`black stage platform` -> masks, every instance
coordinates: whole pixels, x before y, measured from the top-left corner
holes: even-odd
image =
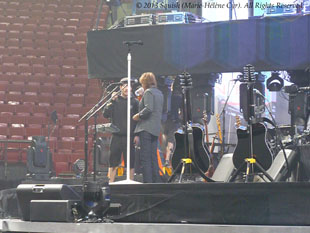
[[[310,183],[302,182],[296,183],[198,183],[176,184],[149,184],[111,185],[111,203],[118,203],[122,204],[121,215],[111,217],[116,222],[149,223],[173,223],[196,224],[209,224],[250,225],[295,225],[303,226],[310,225]],[[22,218],[18,207],[15,188],[9,190],[4,190],[0,192],[0,210],[2,218]]]
[[[300,182],[296,183],[224,183],[180,184],[154,184],[132,185],[111,185],[111,202],[122,203],[122,215],[115,218],[116,221],[127,222],[166,223],[190,223],[221,224],[286,225],[310,225],[310,183]]]

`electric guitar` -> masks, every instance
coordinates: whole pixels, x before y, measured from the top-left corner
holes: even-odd
[[[237,134],[238,142],[233,154],[233,163],[236,168],[240,168],[244,163],[245,159],[250,158],[256,159],[257,162],[261,165],[264,170],[268,170],[273,162],[272,154],[268,146],[267,141],[267,130],[266,126],[262,123],[252,123],[254,118],[255,113],[254,108],[253,92],[254,78],[254,71],[252,65],[247,65],[244,69],[244,76],[249,87],[248,90],[248,97],[247,95],[249,112],[248,115],[248,125],[246,129],[241,129],[240,126],[237,130]],[[245,168],[240,171],[245,171],[247,167],[243,167]],[[253,172],[258,172],[255,167]]]
[[[220,118],[218,113],[216,116],[216,122],[218,130],[212,140],[211,147],[209,148],[210,154],[210,165],[208,171],[206,172],[206,176],[211,177],[212,177],[213,174],[215,170],[214,165],[213,153],[215,146],[215,140],[218,139],[219,139],[220,142],[222,142],[221,125]]]
[[[236,121],[235,124],[235,128],[238,129],[241,127],[241,120],[239,115],[236,115],[235,117]]]

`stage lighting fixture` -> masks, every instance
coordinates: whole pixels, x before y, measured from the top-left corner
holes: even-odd
[[[270,91],[280,91],[284,85],[284,82],[282,78],[280,76],[279,78],[279,73],[277,72],[272,72],[272,73],[271,77],[267,79],[267,84],[266,82],[267,88]]]
[[[101,218],[105,215],[108,210],[110,206],[110,188],[108,184],[108,183],[101,184],[97,182],[93,181],[86,181],[83,185],[83,205],[87,213],[89,218]]]
[[[28,172],[27,176],[30,178],[40,180],[48,180],[51,175],[52,171],[52,167],[51,154],[48,149],[48,146],[44,136],[32,136],[33,139],[30,146],[27,151],[27,168]]]
[[[73,164],[73,169],[72,167],[73,171],[77,174],[75,175],[81,175],[82,173],[85,169],[85,161],[82,159],[77,159]]]

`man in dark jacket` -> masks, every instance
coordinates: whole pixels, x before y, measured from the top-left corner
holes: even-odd
[[[103,110],[103,117],[111,119],[111,123],[118,127],[120,131],[116,133],[113,133],[110,146],[109,172],[110,182],[114,182],[116,174],[116,169],[121,162],[121,157],[122,153],[126,165],[127,159],[127,99],[128,95],[127,78],[123,78],[121,81],[122,85],[120,86],[121,92],[119,96],[114,93],[112,95],[112,100]],[[131,133],[130,156],[131,154],[130,163],[130,179],[134,179],[134,160],[135,158],[133,140],[133,134],[136,124],[136,122],[132,120],[131,123]],[[131,116],[135,115],[138,111],[138,101],[132,96],[131,103]]]

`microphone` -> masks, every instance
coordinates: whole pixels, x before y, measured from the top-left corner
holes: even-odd
[[[123,41],[123,44],[129,46],[135,45],[139,45],[142,46],[143,44],[144,43],[140,40],[136,41]]]
[[[294,85],[286,86],[283,88],[284,92],[291,94],[294,94],[300,92],[305,92],[310,91],[310,86],[304,87],[298,87],[297,85],[293,84]]]
[[[231,81],[238,82],[236,81],[241,81],[242,82],[244,78],[244,76],[242,75],[238,75],[236,79],[229,80]]]
[[[299,90],[302,91],[310,91],[310,86],[306,87],[299,87]]]

